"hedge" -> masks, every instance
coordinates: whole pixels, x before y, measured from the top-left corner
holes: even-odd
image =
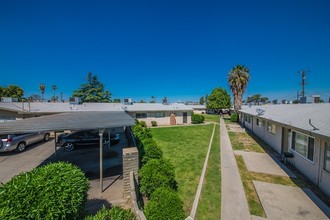
[[[192,124],[199,124],[204,123],[205,117],[203,115],[193,114],[192,114],[191,118]]]
[[[239,120],[238,115],[239,114],[235,113],[231,115],[230,120],[233,122],[238,122],[238,118]]]
[[[8,182],[0,186],[0,219],[81,219],[85,213],[85,206],[87,199],[87,194],[89,187],[89,182],[82,171],[77,167],[71,164],[63,162],[58,162],[35,168],[28,172],[22,173],[14,177]]]
[[[101,210],[100,210],[94,215],[86,217],[85,220],[135,220],[136,218],[134,214],[131,210],[127,210],[120,208],[122,207],[115,206],[110,209],[108,209],[103,206]]]
[[[162,158],[160,159],[152,159],[147,162],[140,170],[139,174],[140,182],[139,180],[140,186],[140,191],[144,194],[149,198],[152,193],[158,188],[163,186],[164,187],[168,187],[174,190],[178,189],[177,188],[177,183],[175,179],[174,167],[173,166],[168,160]]]
[[[169,219],[174,220],[181,220],[185,219],[185,216],[183,208],[183,203],[176,192],[168,188],[161,187],[157,189],[156,189],[154,193],[151,195],[151,199],[150,200],[145,207],[144,212],[148,220],[165,220]]]

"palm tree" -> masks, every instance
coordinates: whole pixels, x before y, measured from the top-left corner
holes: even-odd
[[[56,85],[52,85],[53,95],[53,100],[55,103],[56,99],[56,95],[55,97],[56,93],[57,87]]]
[[[41,92],[42,96],[41,101],[43,101],[44,97],[45,88],[46,88],[44,84],[43,83],[39,85],[39,88]]]
[[[237,114],[239,109],[241,109],[242,102],[242,98],[243,94],[245,91],[250,77],[249,73],[249,69],[243,65],[237,65],[231,69],[228,75],[228,81],[229,85],[234,97],[234,109]]]

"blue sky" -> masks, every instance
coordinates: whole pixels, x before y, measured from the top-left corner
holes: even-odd
[[[177,0],[151,1],[128,1],[124,0],[88,1],[13,0],[9,1],[1,0],[0,5],[0,86],[17,85],[23,88],[26,96],[33,94],[40,94],[39,84],[43,82],[46,86],[45,98],[52,97],[51,85],[55,84],[58,88],[57,93],[63,92],[66,99],[84,82],[89,71],[98,76],[112,94],[112,98],[132,97],[136,102],[142,99],[149,101],[151,96],[156,96],[159,101],[165,96],[172,102],[179,101],[197,100],[216,87],[221,87],[230,92],[227,80],[227,75],[230,69],[237,64],[243,64],[249,67],[251,78],[245,96],[259,93],[272,99],[295,99],[301,78],[297,71],[308,69],[306,95],[320,94],[323,99],[328,101],[330,94],[330,0],[296,1],[272,0],[226,1],[222,0],[212,1],[183,1]]]

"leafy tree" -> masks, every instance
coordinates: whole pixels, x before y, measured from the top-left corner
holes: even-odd
[[[167,104],[168,102],[167,97],[164,97],[162,101],[163,104]]]
[[[199,104],[202,105],[205,103],[204,96],[200,97],[200,99]]]
[[[42,96],[41,94],[41,98],[42,102],[44,98],[44,94],[46,86],[42,83],[42,84],[39,85],[39,89],[40,89]]]
[[[78,97],[80,98],[82,102],[110,102],[111,94],[109,91],[104,89],[104,84],[98,80],[97,76],[92,74],[90,71],[87,75],[87,83],[80,86],[82,87],[78,89],[73,92],[73,97]]]
[[[117,98],[112,101],[115,103],[120,103],[122,101],[118,98]]]
[[[256,95],[252,95],[251,97],[248,97],[246,102],[249,103],[254,103],[259,105],[260,103],[264,103],[268,101],[268,98],[266,97],[262,97],[261,94],[254,94]]]
[[[231,105],[230,100],[230,96],[225,89],[218,87],[217,89],[216,87],[208,97],[207,103],[207,107],[208,109],[212,109],[219,113],[221,109],[226,109],[230,108]]]
[[[17,98],[19,102],[20,101],[21,101],[24,94],[24,90],[18,86],[14,85],[10,85],[7,87],[0,87],[0,97],[6,97]]]
[[[228,75],[228,81],[229,85],[234,97],[234,109],[237,114],[240,108],[241,110],[243,92],[244,93],[245,92],[248,82],[250,78],[249,71],[249,69],[243,65],[236,65],[236,67],[233,67],[230,71]]]
[[[151,100],[150,103],[156,103],[156,97],[155,96],[151,96]]]
[[[138,103],[147,103],[145,101],[141,99]]]

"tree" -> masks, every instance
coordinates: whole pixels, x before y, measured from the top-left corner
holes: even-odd
[[[245,92],[248,82],[250,78],[249,71],[249,69],[243,65],[236,65],[236,67],[233,67],[230,71],[228,75],[228,81],[229,85],[234,97],[234,109],[237,114],[239,109],[241,109],[243,92],[244,93]]]
[[[164,97],[162,101],[163,104],[167,104],[168,102],[167,97]]]
[[[39,85],[39,89],[40,89],[42,95],[41,96],[41,101],[45,100],[44,99],[44,94],[46,86],[42,83],[42,84]]]
[[[53,96],[51,100],[55,102],[57,101],[58,97],[56,95],[57,86],[56,85],[52,85],[53,95]]]
[[[200,97],[200,99],[199,104],[202,105],[205,103],[204,96]]]
[[[21,101],[24,94],[24,90],[18,86],[14,85],[10,85],[7,87],[0,87],[0,97],[6,97],[17,98],[19,102],[20,101]]]
[[[230,96],[225,89],[218,87],[217,89],[216,87],[208,97],[207,104],[207,109],[212,109],[219,113],[221,109],[229,109],[231,105],[230,100]]]
[[[259,105],[260,103],[264,103],[269,100],[268,99],[267,97],[262,97],[261,94],[255,94],[247,98],[246,103],[253,103]]]
[[[117,98],[112,101],[115,103],[120,103],[122,101],[118,98]]]
[[[32,94],[32,95],[28,97],[28,101],[32,101],[33,102],[37,101],[41,101],[41,96],[37,94]]]
[[[151,100],[150,103],[156,103],[156,97],[155,96],[151,96]]]
[[[104,84],[98,80],[97,76],[92,74],[90,71],[87,75],[87,83],[80,86],[82,87],[78,89],[73,92],[73,97],[78,97],[80,98],[82,102],[111,102],[111,93],[107,90],[104,89]]]

